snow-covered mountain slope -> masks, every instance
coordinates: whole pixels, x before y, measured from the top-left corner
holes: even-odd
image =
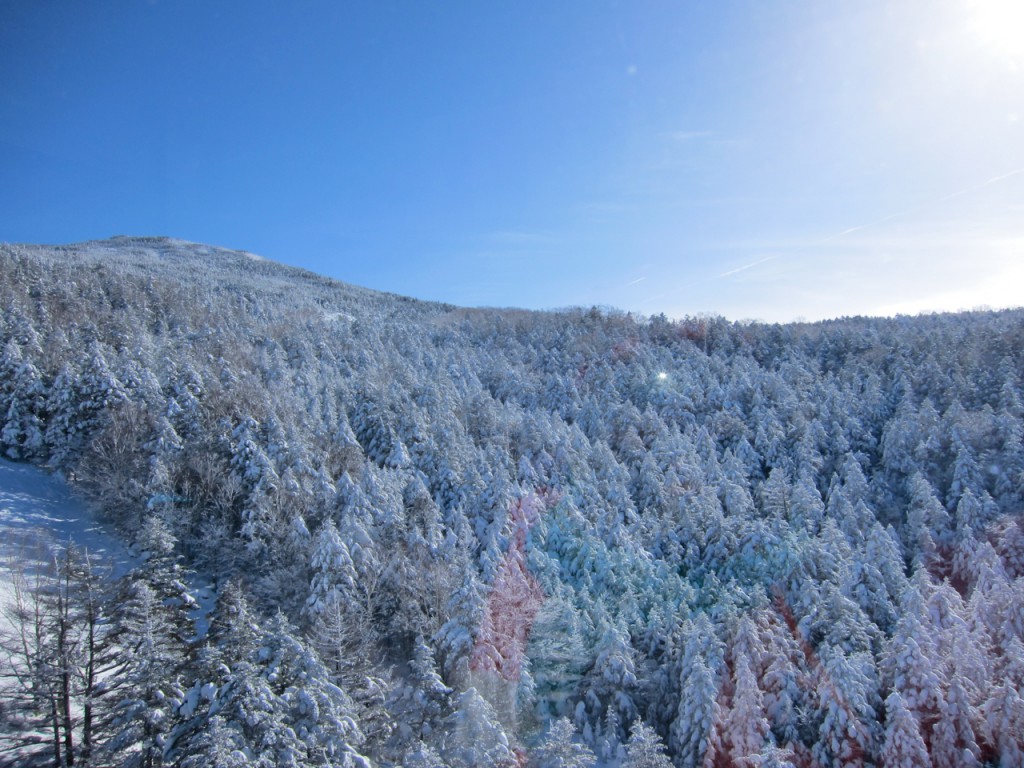
[[[596,308],[546,312],[462,309],[368,291],[238,253],[160,238],[121,238],[71,247],[0,246],[0,452],[60,471],[78,493],[151,555],[128,581],[110,632],[147,632],[154,642],[121,672],[124,698],[105,701],[112,711],[143,701],[123,729],[96,737],[122,758],[159,748],[165,764],[202,765],[244,759],[274,764],[278,747],[317,765],[383,764],[445,766],[510,765],[534,754],[587,766],[586,748],[609,761],[666,752],[680,764],[922,764],[1018,763],[1024,747],[1021,695],[1024,682],[1024,311],[766,325],[712,317],[646,318]],[[181,566],[206,572],[223,586],[207,635],[199,643]],[[56,727],[77,737],[81,723]],[[254,708],[267,715],[251,729]]]

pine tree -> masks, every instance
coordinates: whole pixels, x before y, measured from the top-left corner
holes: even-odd
[[[769,735],[769,724],[765,714],[763,695],[761,691],[748,655],[742,654],[734,659],[734,691],[731,709],[726,713],[722,730],[722,739],[734,764],[743,765],[755,763]]]
[[[58,374],[51,389],[46,408],[50,416],[45,436],[52,460],[58,468],[69,469],[80,456],[87,440],[99,427],[102,414],[109,408],[127,398],[127,394],[122,384],[110,369],[102,345],[94,342],[72,363],[65,363]]]
[[[942,695],[942,680],[936,666],[930,657],[934,655],[934,639],[924,628],[923,624],[911,613],[905,613],[886,651],[883,664],[887,680],[891,680],[893,690],[900,694],[900,705],[914,713],[922,727],[931,723],[938,712]]]
[[[976,740],[973,722],[975,720],[974,709],[969,700],[966,691],[957,677],[953,676],[941,705],[939,715],[932,729],[932,735],[930,740],[932,761],[936,768],[972,768],[980,765],[980,750]]]
[[[621,768],[672,768],[672,763],[666,754],[663,742],[660,736],[641,720],[636,720],[631,727],[630,737],[625,746],[626,755],[621,764]]]
[[[391,749],[402,751],[409,746],[421,742],[430,742],[436,735],[442,722],[451,715],[453,703],[453,691],[442,680],[437,670],[433,650],[420,637],[415,644],[409,666],[409,675],[404,682],[391,690],[388,699],[388,708],[396,726],[390,742]]]
[[[1007,681],[996,686],[989,692],[981,708],[982,722],[981,730],[985,740],[994,750],[999,760],[1000,768],[1024,765],[1024,701],[1013,682]]]
[[[52,553],[40,553],[42,560],[34,565],[34,573],[14,567],[10,575],[11,600],[3,605],[5,628],[0,646],[6,658],[1,674],[6,697],[4,709],[6,729],[0,732],[3,742],[14,743],[14,750],[26,759],[41,755],[43,746],[49,746],[49,759],[56,765],[85,764],[93,757],[97,739],[96,704],[103,691],[102,677],[112,668],[109,638],[111,631],[109,618],[104,608],[106,583],[94,557],[70,545]],[[40,743],[39,733],[49,734],[48,744]]]
[[[402,764],[404,768],[449,768],[449,766],[433,748],[424,742],[420,742],[405,754]]]
[[[222,679],[216,684],[207,686],[184,713],[194,721],[187,728],[179,729],[168,743],[170,756],[184,768],[203,768],[210,765],[248,764],[274,766],[322,766],[326,768],[369,768],[369,761],[356,751],[364,738],[356,722],[354,704],[342,690],[328,681],[328,672],[316,657],[295,635],[294,630],[280,613],[271,618],[248,656],[235,656],[227,636],[222,643]]]
[[[817,677],[814,681],[819,716],[818,739],[812,747],[812,754],[820,763],[859,766],[868,765],[876,753],[878,735],[874,727],[876,716],[872,700],[877,694],[872,660],[868,654],[861,653],[847,657],[841,653],[833,651],[825,655],[817,670]]]
[[[919,729],[917,720],[904,704],[903,700],[899,693],[894,690],[885,701],[886,713],[886,725],[884,742],[881,752],[881,761],[884,766],[895,768],[929,768],[931,762]]]
[[[358,576],[349,549],[341,538],[337,528],[331,519],[323,524],[315,539],[310,561],[313,577],[306,608],[309,613],[314,616],[336,607],[338,603],[345,604],[355,589]]]
[[[599,724],[608,707],[615,707],[620,723],[631,722],[637,715],[636,699],[639,683],[636,673],[636,653],[623,626],[607,626],[601,636],[597,645],[594,663],[581,682],[582,699],[589,714],[590,723]],[[577,722],[581,729],[585,724]]]
[[[528,653],[536,688],[537,710],[540,717],[553,718],[571,715],[570,703],[587,663],[587,651],[584,637],[585,620],[573,602],[571,594],[560,591],[548,597],[540,607],[529,637]]]
[[[571,721],[564,717],[552,722],[544,739],[539,746],[532,751],[529,764],[530,768],[589,768],[595,764],[596,757],[591,750],[577,739],[577,733]]]
[[[459,768],[475,768],[482,766],[508,767],[513,763],[514,757],[508,738],[498,720],[495,711],[474,688],[470,688],[458,696],[453,714],[450,718],[444,743],[443,753],[450,764]]]
[[[19,353],[5,356],[6,364],[0,360],[0,378],[6,385],[0,392],[6,391],[6,396],[0,396],[0,446],[7,458],[15,460],[32,460],[43,456],[45,446],[46,390],[42,375],[31,360],[22,360]]]
[[[103,729],[107,734],[103,748],[104,758],[129,768],[153,768],[162,765],[164,741],[175,724],[175,712],[183,697],[181,676],[184,668],[186,650],[175,638],[172,609],[164,605],[152,587],[141,577],[128,582],[126,597],[116,618],[115,636],[125,652],[121,666],[117,671],[115,687],[105,695],[107,713],[103,721]]]
[[[713,762],[721,746],[720,730],[723,724],[723,717],[718,701],[719,687],[714,675],[702,658],[696,658],[683,671],[680,686],[682,693],[677,716],[671,727],[671,742],[683,766],[694,768]]]
[[[721,748],[721,731],[724,715],[719,705],[720,683],[710,664],[719,665],[722,648],[705,614],[699,614],[696,622],[688,630],[681,664],[679,685],[680,697],[676,714],[670,728],[669,745],[682,765],[695,768],[715,759]]]

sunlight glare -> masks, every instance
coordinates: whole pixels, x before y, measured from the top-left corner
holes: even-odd
[[[1014,66],[1024,63],[1024,3],[1019,0],[970,0],[968,5],[970,16],[969,26],[976,37],[991,53],[1008,60]]]

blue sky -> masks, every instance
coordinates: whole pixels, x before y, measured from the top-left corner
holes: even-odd
[[[675,316],[705,312],[774,321],[1024,303],[1024,15],[1018,0],[846,0],[463,2],[261,2],[8,0],[0,5],[0,241],[63,243],[123,234],[159,234],[246,250],[361,285],[464,305],[547,307],[597,304]]]

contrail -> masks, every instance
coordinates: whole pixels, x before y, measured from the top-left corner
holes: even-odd
[[[626,283],[627,288],[629,286],[635,285],[645,280],[647,276],[643,276]]]
[[[718,278],[724,278],[746,270],[758,265],[777,258],[777,256],[770,256],[725,272],[718,275]]]
[[[846,236],[855,232],[874,227],[894,219],[900,218],[935,206],[947,201],[976,191],[1024,173],[1024,168],[1019,168],[1009,172],[993,177],[985,181],[910,208],[861,225],[852,227],[815,242],[813,245],[820,245]]]

